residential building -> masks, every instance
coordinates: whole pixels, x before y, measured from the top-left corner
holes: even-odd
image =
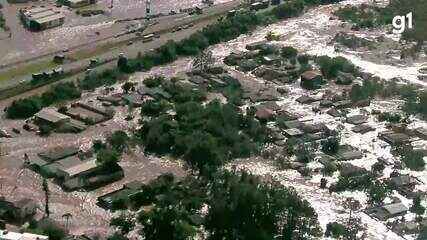
[[[45,124],[56,127],[61,126],[61,125],[70,121],[70,117],[60,113],[53,109],[51,109],[45,108],[35,114],[35,122],[41,125]]]
[[[320,72],[312,71],[305,71],[301,76],[301,87],[308,89],[316,89],[320,88],[323,82],[323,78],[321,73]]]

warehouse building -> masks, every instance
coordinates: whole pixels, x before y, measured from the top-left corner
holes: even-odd
[[[60,11],[56,11],[51,8],[47,8],[42,6],[38,7],[19,9],[19,13],[24,26],[31,30],[38,31],[47,29],[59,26],[64,23],[65,16]]]

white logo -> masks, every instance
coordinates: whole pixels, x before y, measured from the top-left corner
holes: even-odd
[[[395,16],[392,21],[392,24],[394,28],[393,32],[399,34],[403,33],[405,31],[406,27],[406,20],[407,22],[408,28],[411,29],[413,28],[413,16],[412,11],[405,16]]]

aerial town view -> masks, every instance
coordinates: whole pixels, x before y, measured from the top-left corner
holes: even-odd
[[[0,240],[329,240],[427,240],[427,0],[0,0]]]

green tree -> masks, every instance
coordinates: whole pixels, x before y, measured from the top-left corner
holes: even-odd
[[[133,220],[132,221],[132,216],[124,215],[126,214],[121,214],[120,216],[112,218],[110,222],[110,226],[114,226],[119,228],[120,229],[122,233],[126,234],[130,232],[135,226],[135,224]]]
[[[426,209],[425,208],[421,203],[421,198],[418,194],[413,200],[413,203],[410,209],[410,211],[414,213],[418,216],[422,216],[425,212]]]
[[[119,153],[121,153],[127,148],[130,138],[126,132],[119,130],[118,130],[114,132],[108,137],[107,136],[107,141],[111,146],[113,149]]]
[[[281,51],[281,55],[286,58],[291,59],[295,58],[296,57],[298,53],[297,49],[296,49],[292,47],[288,46],[289,47],[283,47]]]
[[[104,149],[102,149],[98,152],[96,161],[98,165],[109,169],[110,168],[113,166],[117,166],[117,164],[120,160],[120,157],[118,153],[114,150]]]

